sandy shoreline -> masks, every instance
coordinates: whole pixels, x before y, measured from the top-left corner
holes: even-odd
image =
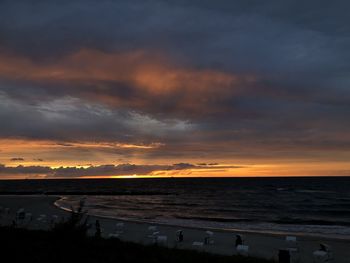
[[[156,232],[163,236],[167,236],[166,246],[188,249],[198,249],[212,253],[228,255],[237,254],[234,244],[235,242],[235,234],[243,234],[244,238],[244,243],[249,246],[249,255],[269,259],[277,259],[278,249],[290,247],[295,245],[285,241],[286,235],[258,233],[236,230],[212,230],[214,244],[202,246],[193,246],[193,242],[203,242],[205,235],[205,230],[201,228],[189,227],[183,227],[132,221],[118,220],[115,219],[90,216],[89,219],[93,227],[96,219],[100,221],[102,229],[102,235],[107,237],[111,234],[121,232],[118,237],[123,240],[146,244],[153,242],[148,236],[154,231],[147,230],[150,225],[156,226]],[[26,212],[32,213],[33,221],[24,224],[25,227],[36,229],[47,229],[53,214],[58,218],[67,217],[68,212],[58,208],[53,203],[60,197],[54,196],[0,196],[0,206],[4,208],[10,208],[10,215],[2,215],[0,221],[2,225],[11,223],[15,216],[15,212],[20,208],[24,208]],[[313,262],[313,251],[317,250],[320,243],[327,243],[332,249],[335,263],[348,263],[350,256],[350,238],[347,240],[319,237],[297,235],[297,245],[299,249],[297,257],[301,258],[299,262]],[[176,231],[181,229],[184,233],[184,242],[180,243],[176,242]],[[124,227],[116,227],[116,222],[124,222]],[[41,215],[46,215],[47,220],[37,220]],[[94,231],[94,227],[91,228],[91,235]]]

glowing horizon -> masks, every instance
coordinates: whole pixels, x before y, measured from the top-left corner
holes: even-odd
[[[312,12],[313,19],[305,19],[316,6],[312,3],[305,3],[302,10],[288,9],[272,2],[264,5],[239,1],[233,3],[192,1],[171,3],[164,0],[153,8],[141,1],[118,1],[108,4],[94,0],[85,5],[73,0],[57,7],[51,0],[46,3],[0,3],[1,31],[0,55],[0,179],[41,178],[163,177],[278,176],[350,176],[349,68],[347,57],[350,41],[346,30],[335,31],[334,27],[344,29],[346,19],[338,9],[317,4],[317,12]]]

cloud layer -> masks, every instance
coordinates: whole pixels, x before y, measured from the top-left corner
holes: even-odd
[[[0,1],[0,140],[4,145],[0,155],[0,163],[37,165],[44,160],[48,165],[81,163],[83,158],[95,164],[121,162],[153,163],[196,162],[222,162],[235,163],[238,159],[253,163],[263,160],[296,160],[306,162],[341,162],[350,158],[350,123],[348,119],[350,112],[350,19],[347,12],[350,6],[347,1],[267,1],[214,1],[200,0],[178,1],[156,0],[142,1],[75,0],[62,2],[58,5],[55,1]],[[21,149],[4,141],[26,140]],[[54,145],[61,144],[62,148],[42,146],[42,141]],[[24,145],[31,143],[38,145],[30,152]]]
[[[177,163],[179,164],[167,165],[138,165],[132,164],[106,165],[82,167],[64,167],[54,168],[43,166],[24,166],[20,165],[15,167],[9,167],[0,164],[0,175],[7,176],[25,176],[28,178],[42,177],[40,178],[69,178],[92,177],[104,177],[136,175],[155,175],[174,174],[176,175],[179,171],[187,170],[206,169],[215,169],[215,167],[209,167],[205,165],[195,165],[187,163]],[[229,169],[230,168],[240,168],[237,166],[225,166],[221,168]]]

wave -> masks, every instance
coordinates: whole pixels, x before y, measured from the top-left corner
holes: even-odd
[[[177,216],[174,218],[182,219],[197,220],[206,221],[223,222],[256,222],[256,221],[251,219],[245,218],[231,218],[213,217],[195,217],[197,216],[191,217],[181,216]]]
[[[320,190],[304,189],[298,189],[300,190],[295,190],[295,192],[302,193],[312,194],[314,193],[319,194],[317,193],[324,194],[333,194],[337,192],[326,190]]]
[[[247,218],[231,218],[223,217],[201,216],[189,216],[175,215],[167,217],[163,214],[155,215],[152,216],[133,214],[126,210],[124,214],[119,210],[117,213],[115,209],[92,209],[89,213],[89,215],[103,217],[113,219],[130,221],[157,224],[170,225],[182,227],[187,227],[207,229],[231,231],[241,231],[272,234],[292,234],[341,239],[350,240],[350,224],[347,222],[340,222],[344,225],[338,225],[337,223],[324,220],[307,220],[282,218],[268,222],[261,222]],[[69,211],[71,207],[68,198],[63,198],[56,201],[55,205],[60,208]]]
[[[284,224],[303,225],[308,225],[327,226],[350,226],[350,222],[348,221],[335,221],[329,220],[309,219],[304,219],[286,218],[282,218],[282,219],[270,221],[277,224]]]

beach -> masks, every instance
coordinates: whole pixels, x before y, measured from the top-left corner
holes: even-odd
[[[164,246],[198,250],[216,254],[229,255],[234,255],[238,253],[235,247],[236,234],[242,234],[245,245],[249,246],[249,256],[277,260],[278,250],[297,246],[299,251],[297,257],[301,260],[298,262],[313,262],[313,252],[318,249],[320,243],[325,243],[330,246],[334,256],[334,262],[339,263],[346,263],[350,257],[350,239],[340,239],[302,235],[294,235],[298,242],[287,242],[285,234],[278,234],[258,233],[234,230],[210,229],[181,227],[172,225],[156,224],[149,224],[144,222],[126,221],[115,219],[98,217],[89,215],[89,221],[92,226],[89,233],[93,235],[95,231],[95,221],[99,220],[102,232],[102,236],[107,238],[113,235],[124,241],[128,241],[145,244],[151,244],[154,240],[149,236],[156,232],[160,236],[167,236],[166,242],[161,242]],[[4,209],[9,208],[9,214],[3,213],[1,217],[1,225],[11,225],[17,211],[22,208],[28,213],[31,213],[32,219],[23,221],[17,225],[31,229],[48,229],[53,222],[69,217],[69,212],[58,208],[54,203],[61,197],[55,196],[36,195],[38,196],[0,196],[0,206]],[[176,234],[178,230],[182,230],[184,235],[184,241],[180,243],[176,241]],[[209,229],[212,243],[207,245],[202,244],[206,236]]]

